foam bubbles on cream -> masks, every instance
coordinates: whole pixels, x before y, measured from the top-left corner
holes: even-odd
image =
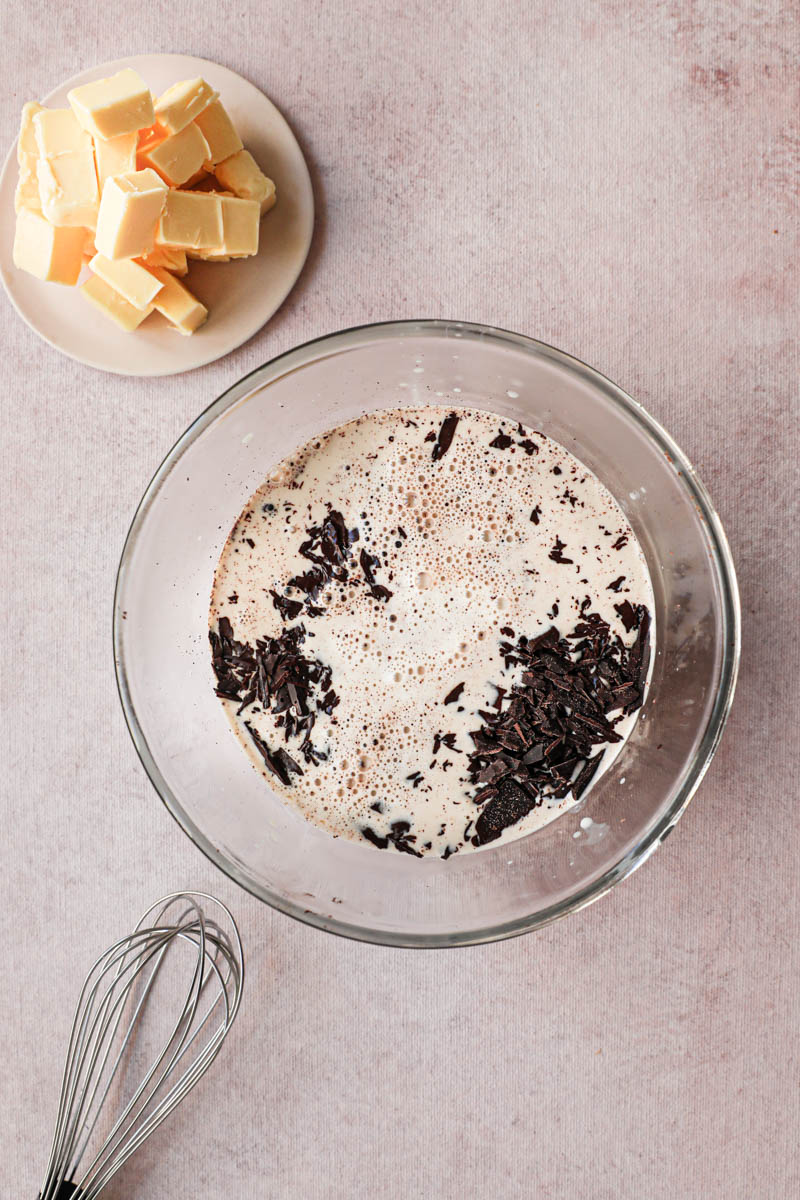
[[[361,840],[365,823],[381,833],[397,820],[408,821],[419,849],[432,854],[473,849],[463,834],[477,811],[466,775],[466,756],[474,748],[468,733],[482,724],[478,713],[515,682],[515,668],[506,669],[499,648],[505,628],[532,638],[553,624],[564,634],[575,626],[584,599],[627,643],[631,641],[614,607],[624,599],[653,608],[651,586],[641,550],[619,507],[593,474],[559,444],[484,411],[427,407],[369,414],[314,439],[276,467],[243,510],[227,541],[216,573],[210,614],[211,626],[226,615],[241,642],[277,636],[287,624],[272,603],[271,590],[302,601],[305,594],[285,585],[310,565],[298,552],[309,528],[322,523],[330,507],[342,513],[348,529],[359,529],[354,555],[365,549],[378,560],[375,579],[393,593],[388,601],[373,597],[361,579],[331,580],[315,600],[324,615],[297,617],[308,631],[304,651],[329,666],[340,702],[330,717],[321,715],[313,732],[313,743],[329,755],[326,761],[307,767],[283,793],[305,816],[334,834]],[[259,770],[264,768],[242,723],[247,718],[270,746],[287,745],[272,713],[234,715],[237,705],[223,701],[239,738]],[[569,799],[536,808],[502,835],[505,841],[533,831],[572,805]],[[432,460],[432,441],[449,411],[460,417],[451,446],[437,462]],[[453,744],[433,753],[435,736],[449,733]],[[458,702],[444,705],[444,698],[463,682]],[[606,748],[605,770],[623,743]],[[626,737],[635,720],[633,715],[616,728]]]

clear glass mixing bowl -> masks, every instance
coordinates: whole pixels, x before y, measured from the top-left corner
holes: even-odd
[[[739,606],[734,570],[723,530],[701,482],[677,446],[640,405],[598,373],[558,350],[519,335],[477,325],[422,320],[354,328],[308,343],[262,366],[223,394],[185,432],[157,471],[134,517],[119,567],[114,614],[114,644],[120,695],[137,752],[166,806],[197,846],[233,879],[272,906],[317,927],[359,939],[398,946],[450,946],[499,939],[530,930],[595,900],[644,861],[677,822],[710,763],[731,704],[739,658]],[[543,431],[571,451],[598,475],[621,504],[646,553],[655,590],[657,639],[651,688],[635,731],[621,755],[581,804],[527,838],[442,861],[385,852],[332,837],[301,818],[274,794],[237,743],[214,691],[207,634],[207,613],[213,573],[227,534],[245,502],[274,464],[312,436],[375,408],[456,404],[484,408]]]

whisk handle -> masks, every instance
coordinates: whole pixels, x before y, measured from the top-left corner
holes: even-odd
[[[77,1185],[70,1181],[65,1180],[54,1195],[53,1200],[78,1200],[82,1194],[81,1190]],[[42,1200],[41,1192],[37,1200]]]

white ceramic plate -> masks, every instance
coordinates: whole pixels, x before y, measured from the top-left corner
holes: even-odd
[[[295,283],[307,257],[313,230],[313,195],[309,173],[298,143],[282,115],[257,88],[229,69],[198,57],[165,54],[137,56],[103,64],[70,79],[40,101],[49,107],[67,107],[66,93],[74,86],[107,76],[127,66],[135,68],[157,95],[177,81],[201,75],[217,90],[245,145],[277,187],[278,203],[262,220],[259,253],[252,258],[226,264],[192,262],[187,282],[211,312],[207,323],[190,338],[177,334],[159,314],[153,314],[135,333],[125,333],[90,305],[75,289],[44,282],[14,267],[12,257],[14,229],[14,194],[17,178],[16,142],[7,157],[0,180],[0,274],[9,297],[21,316],[45,341],[68,356],[96,368],[120,374],[147,376],[167,375],[199,367],[224,356],[255,334],[281,305]]]

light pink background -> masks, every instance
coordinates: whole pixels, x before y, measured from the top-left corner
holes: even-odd
[[[2,824],[0,1020],[0,1196],[34,1197],[46,1159],[71,1011],[88,963],[159,895],[178,886],[208,887],[230,903],[241,924],[250,969],[241,1017],[212,1073],[107,1194],[169,1200],[520,1197],[769,1200],[800,1195],[798,1056],[799,781],[797,743],[797,352],[800,20],[796,5],[705,0],[565,0],[535,4],[256,0],[84,5],[30,1],[2,6],[2,141],[12,142],[20,105],[94,62],[157,49],[212,57],[252,79],[283,109],[303,143],[314,179],[320,218],[310,260],[296,292],[268,327],[231,357],[189,376],[138,382],[85,370],[48,349],[0,302],[3,390]],[[595,365],[645,403],[695,461],[728,527],[743,589],[744,653],[739,693],[725,741],[703,787],[669,842],[641,871],[594,907],[537,935],[466,952],[405,953],[345,943],[272,914],[214,871],[174,825],[144,778],[120,715],[113,674],[109,624],[115,567],[130,516],[153,469],[191,417],[243,373],[294,344],[354,322],[437,315],[491,322],[547,340]]]

